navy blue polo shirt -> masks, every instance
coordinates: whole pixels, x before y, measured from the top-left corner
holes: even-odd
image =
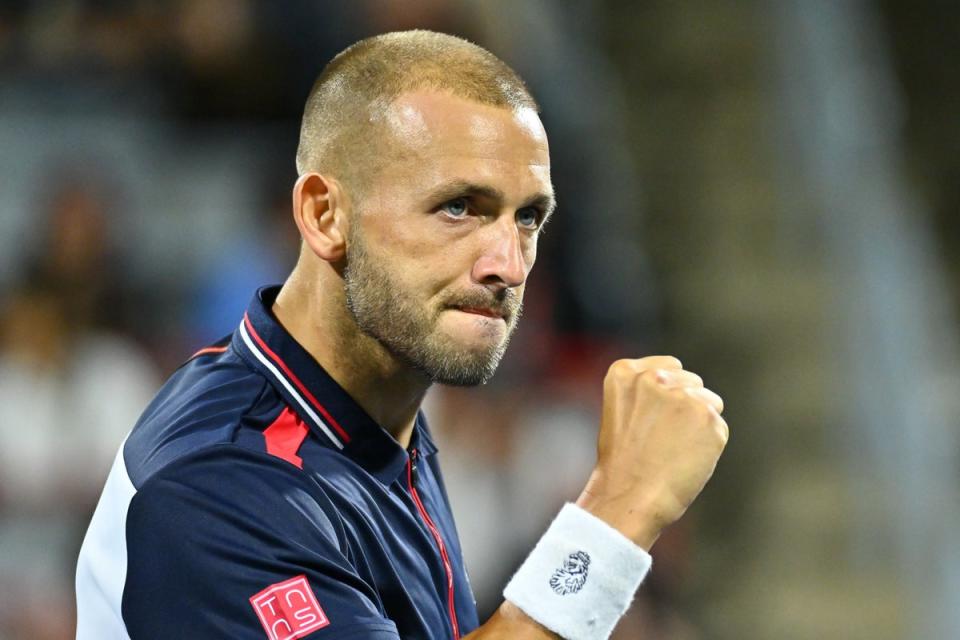
[[[295,638],[448,639],[464,635],[478,626],[476,607],[465,572],[460,546],[426,420],[419,414],[408,452],[377,424],[276,321],[270,309],[279,287],[259,290],[235,334],[200,352],[174,373],[144,413],[120,449],[82,547],[77,572],[78,638],[212,638],[290,640]]]

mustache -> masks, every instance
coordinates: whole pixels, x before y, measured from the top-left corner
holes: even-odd
[[[466,307],[492,310],[506,318],[512,318],[519,315],[522,311],[522,300],[518,294],[511,289],[501,289],[495,293],[484,289],[460,292],[452,295],[444,303],[446,307],[462,308]]]

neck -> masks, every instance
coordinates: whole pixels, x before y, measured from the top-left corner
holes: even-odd
[[[430,384],[428,379],[398,361],[376,340],[360,331],[347,309],[341,281],[334,277],[307,277],[297,268],[284,284],[272,307],[275,317],[291,335],[363,409],[403,447],[408,447],[419,407]]]

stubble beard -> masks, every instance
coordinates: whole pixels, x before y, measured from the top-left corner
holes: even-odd
[[[417,305],[413,296],[407,294],[403,286],[367,252],[359,228],[353,228],[344,273],[346,306],[357,326],[364,334],[376,340],[390,353],[427,377],[431,382],[455,386],[474,386],[487,383],[493,376],[506,350],[522,311],[522,304],[515,292],[505,289],[496,294],[477,291],[453,296],[444,306],[496,306],[507,311],[507,329],[505,338],[480,349],[458,345],[455,340],[438,329],[437,322],[441,309],[434,311]]]

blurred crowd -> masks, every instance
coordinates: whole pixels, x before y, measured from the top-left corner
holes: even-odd
[[[619,213],[637,206],[617,113],[618,82],[608,69],[580,9],[478,2],[275,2],[247,0],[69,0],[34,2],[23,0],[0,5],[0,639],[69,638],[73,632],[73,573],[80,542],[116,449],[166,376],[193,351],[232,331],[257,286],[282,281],[296,258],[298,239],[288,210],[300,113],[313,79],[333,54],[361,37],[388,30],[421,27],[457,33],[486,45],[517,67],[544,105],[562,211],[550,228],[528,294],[526,317],[496,381],[482,390],[433,389],[427,401],[482,617],[498,605],[500,589],[563,502],[575,498],[593,465],[600,383],[608,362],[626,352],[635,353],[657,332],[657,300],[631,218]],[[657,546],[658,569],[617,637],[701,638],[678,599],[692,540],[686,527],[676,528]],[[557,68],[590,70],[560,78]],[[599,278],[609,268],[617,268],[618,278]],[[583,210],[600,224],[585,224]]]
[[[960,553],[951,536],[960,523],[958,408],[960,381],[960,257],[956,214],[960,196],[960,46],[960,9],[935,0],[646,1],[454,0],[3,0],[0,4],[0,640],[47,640],[74,635],[73,575],[80,541],[118,447],[164,379],[192,353],[232,331],[257,287],[283,281],[295,262],[299,240],[289,210],[301,110],[314,79],[331,56],[362,37],[397,29],[428,28],[460,35],[487,47],[520,72],[543,107],[559,209],[544,234],[526,293],[524,318],[494,382],[480,389],[433,388],[426,399],[482,619],[499,604],[501,588],[564,501],[576,498],[593,465],[602,376],[612,359],[661,352],[676,353],[725,397],[733,438],[702,500],[654,546],[655,567],[615,635],[616,640],[724,638],[946,638],[960,635]]]

